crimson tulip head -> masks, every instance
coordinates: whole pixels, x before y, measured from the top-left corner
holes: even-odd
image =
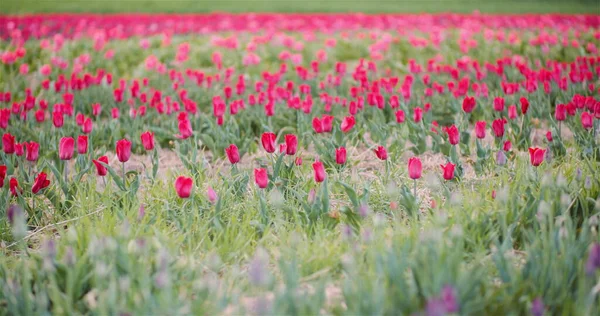
[[[73,156],[75,143],[74,139],[70,137],[62,137],[59,143],[59,158],[62,160],[71,160]]]
[[[174,184],[175,190],[177,194],[180,198],[189,198],[191,195],[193,184],[193,179],[188,177],[183,176],[179,176],[176,180]]]
[[[295,165],[297,166],[301,166],[303,162],[301,157],[299,156],[297,156],[295,160]]]
[[[499,138],[503,137],[505,132],[505,125],[506,121],[503,119],[497,119],[493,121],[492,125],[492,129],[496,137]]]
[[[503,150],[507,152],[511,150],[512,148],[512,143],[508,140],[503,143]]]
[[[335,154],[336,162],[337,164],[341,165],[345,164],[347,159],[347,155],[346,148],[344,147],[339,147],[341,148],[336,148]]]
[[[254,172],[255,182],[259,188],[263,189],[267,187],[268,185],[268,179],[267,170],[263,168],[257,168],[259,169],[254,169]]]
[[[529,107],[529,102],[526,97],[521,97],[520,100],[521,110],[521,112],[524,116],[527,112]]]
[[[517,109],[516,105],[510,105],[508,109],[508,115],[509,119],[513,120],[516,119],[517,115]]]
[[[2,140],[3,146],[3,150],[5,154],[11,154],[15,153],[15,146],[16,142],[14,136],[8,133],[7,133],[3,135]]]
[[[346,133],[350,131],[354,126],[355,124],[355,120],[354,116],[346,116],[342,121],[340,127],[342,132]]]
[[[594,118],[592,114],[588,112],[582,112],[581,115],[581,121],[583,128],[587,129],[591,129],[593,126],[593,120]]]
[[[131,153],[131,143],[128,139],[123,139],[116,142],[116,154],[119,161],[123,163],[128,161],[130,159]]]
[[[451,145],[455,145],[459,143],[460,139],[460,134],[457,127],[455,125],[451,125],[450,127],[445,128],[446,133],[448,134],[448,138],[449,142]]]
[[[64,117],[62,112],[58,111],[54,111],[52,114],[53,124],[56,128],[61,128],[64,124]]]
[[[297,151],[298,144],[298,140],[296,135],[292,134],[287,134],[286,136],[285,134],[286,154],[289,155],[295,155]]]
[[[7,166],[3,165],[0,165],[0,187],[1,189],[4,185],[5,178],[7,173]]]
[[[234,144],[229,145],[225,150],[227,157],[231,164],[235,164],[239,162],[240,161],[240,157],[238,147]]]
[[[42,190],[50,185],[50,180],[47,179],[47,174],[43,172],[40,172],[34,181],[34,183],[32,187],[32,194],[36,194]]]
[[[25,152],[25,144],[17,143],[15,143],[15,154],[18,156],[23,156]]]
[[[558,104],[555,109],[555,119],[558,121],[564,121],[566,118],[566,106],[563,104]]]
[[[450,162],[449,162],[445,165],[440,165],[443,170],[443,176],[445,180],[451,180],[454,178],[455,164],[453,164]]]
[[[413,111],[413,121],[416,123],[420,122],[422,120],[423,114],[423,109],[419,107],[415,107]]]
[[[317,183],[323,182],[324,181],[326,177],[326,173],[322,162],[318,161],[315,161],[312,165],[314,172],[314,178]]]
[[[322,124],[322,128],[323,132],[331,132],[333,128],[333,123],[334,117],[330,115],[323,115],[321,122]]]
[[[315,132],[316,133],[318,134],[323,132],[323,127],[322,122],[318,117],[314,117],[312,121],[312,125]]]
[[[485,138],[486,130],[486,121],[477,121],[475,125],[475,133],[477,138],[481,139]]]
[[[97,171],[97,175],[102,177],[107,175],[107,169],[105,165],[104,167],[104,164],[108,165],[108,157],[106,156],[101,156],[96,160],[92,160],[95,166]]]
[[[93,128],[93,123],[91,119],[92,118],[87,118],[84,121],[83,125],[82,123],[82,131],[84,134],[88,134],[92,132]]]
[[[377,149],[374,150],[376,154],[377,157],[381,160],[387,160],[388,156],[386,148],[382,146],[378,146]]]
[[[403,123],[405,120],[405,113],[402,109],[399,110],[395,112],[396,122],[399,123]]]
[[[262,145],[265,151],[269,153],[274,153],[276,149],[276,145],[275,141],[277,136],[273,133],[269,132],[266,132],[262,134],[261,139]]]
[[[140,135],[140,137],[142,144],[145,149],[145,150],[149,151],[154,149],[154,133],[150,132],[151,131],[146,131]]]
[[[21,193],[21,189],[19,187],[18,181],[16,178],[12,177],[9,181],[9,189],[10,191],[13,196],[16,196]]]
[[[530,160],[532,165],[536,167],[540,165],[544,160],[546,150],[545,149],[537,148],[529,148]]]
[[[553,136],[551,131],[547,131],[546,134],[546,138],[548,142],[552,142],[553,140]]]
[[[474,109],[476,105],[476,102],[474,97],[465,97],[465,99],[463,99],[462,107],[463,111],[467,113],[471,113]]]
[[[184,119],[178,121],[179,134],[175,137],[182,139],[186,139],[192,136],[193,132],[191,123],[188,119]],[[184,113],[186,112],[182,112],[180,113]]]
[[[419,158],[417,157],[413,157],[409,159],[408,164],[409,176],[410,178],[415,180],[420,178],[422,173],[422,164]]]
[[[496,97],[493,101],[493,107],[495,111],[500,112],[504,111],[505,103],[505,102],[504,98],[500,97]]]
[[[78,154],[80,154],[82,155],[87,153],[88,149],[88,137],[85,135],[79,135],[77,141],[77,148]]]

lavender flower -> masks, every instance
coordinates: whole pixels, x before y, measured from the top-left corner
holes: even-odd
[[[600,243],[594,243],[591,247],[589,252],[588,259],[585,266],[586,272],[589,276],[594,274],[596,270],[600,268]]]
[[[534,316],[543,316],[544,314],[545,307],[541,298],[538,297],[532,302],[531,313]]]
[[[506,164],[507,160],[507,158],[503,150],[499,150],[496,156],[496,161],[497,165],[502,166]]]
[[[452,286],[448,285],[443,288],[441,293],[441,297],[443,301],[447,312],[450,313],[454,313],[458,312],[459,308],[459,307],[456,290]]]

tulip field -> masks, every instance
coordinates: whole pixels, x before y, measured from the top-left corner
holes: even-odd
[[[489,15],[475,14],[154,14],[80,14],[0,15],[0,315],[480,315],[599,315],[600,303],[600,14]]]

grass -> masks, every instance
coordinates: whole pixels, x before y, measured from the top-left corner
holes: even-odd
[[[559,0],[527,0],[523,1],[511,0],[506,1],[494,0],[397,0],[376,0],[370,1],[348,0],[333,0],[321,1],[313,0],[301,1],[279,0],[225,0],[221,1],[205,0],[176,0],[172,1],[158,0],[96,0],[92,1],[82,0],[2,0],[0,4],[0,12],[13,14],[32,13],[67,12],[82,13],[86,12],[99,13],[141,12],[148,13],[185,13],[228,12],[297,12],[301,13],[320,12],[407,13],[439,13],[446,12],[471,13],[476,10],[486,13],[577,13],[600,14],[600,5],[594,0],[563,1]]]

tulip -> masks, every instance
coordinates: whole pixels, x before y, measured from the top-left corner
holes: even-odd
[[[29,143],[25,143],[26,149],[26,160],[29,161],[33,162],[37,161],[37,160],[39,156],[39,149],[40,145],[38,143],[34,142],[27,142]]]
[[[25,152],[25,148],[24,144],[16,143],[15,144],[14,149],[15,147],[15,152],[16,156],[23,156]]]
[[[76,125],[81,126],[83,125],[85,120],[85,116],[81,113],[78,113],[76,116]]]
[[[322,128],[323,132],[331,132],[333,128],[333,123],[334,117],[330,115],[324,115],[321,120]]]
[[[254,169],[254,172],[255,182],[259,188],[263,189],[267,187],[268,185],[268,179],[267,170],[263,168],[257,168],[259,169]]]
[[[16,178],[12,177],[9,181],[9,189],[11,193],[13,196],[17,196],[21,191],[21,190],[18,185],[18,181]]]
[[[563,104],[559,104],[556,106],[555,113],[555,119],[558,121],[564,121],[566,118],[566,106]]]
[[[91,119],[92,118],[86,118],[82,126],[82,131],[84,134],[88,134],[92,132],[93,128],[93,123]]]
[[[43,189],[49,186],[50,182],[47,178],[47,177],[46,173],[42,172],[40,172],[34,181],[34,183],[32,187],[32,194],[36,194]]]
[[[3,150],[5,154],[11,154],[15,153],[15,145],[16,141],[14,136],[8,133],[7,133],[3,135],[2,140],[3,146]]]
[[[346,163],[347,157],[346,148],[344,147],[340,147],[335,150],[335,154],[336,162],[337,164],[342,165]]]
[[[225,149],[226,154],[230,163],[235,165],[237,163],[240,161],[240,157],[239,153],[238,148],[235,144],[231,144],[230,146]]]
[[[443,170],[443,176],[445,180],[451,180],[454,178],[455,164],[453,164],[450,162],[449,162],[445,165],[440,165]]]
[[[218,197],[216,193],[213,189],[212,187],[208,187],[207,192],[207,197],[210,203],[215,204],[218,199]]]
[[[510,105],[508,109],[508,115],[509,119],[514,120],[517,116],[517,109],[516,105]]]
[[[77,148],[78,154],[83,155],[87,153],[88,149],[88,137],[85,135],[79,135],[77,141]]]
[[[4,185],[4,181],[7,173],[7,166],[3,165],[0,165],[0,187],[1,189]]]
[[[414,107],[413,117],[413,121],[416,123],[420,122],[422,119],[423,115],[423,111],[420,107],[416,107],[415,109]]]
[[[395,115],[397,123],[403,123],[405,120],[405,112],[401,109],[397,111],[396,110]]]
[[[286,154],[289,155],[293,155],[296,153],[298,145],[298,140],[296,135],[291,134],[287,134],[286,136],[285,134]]]
[[[521,97],[520,100],[521,108],[521,112],[524,116],[527,112],[529,107],[529,102],[525,97]]]
[[[63,113],[58,111],[54,111],[52,115],[53,121],[53,125],[57,128],[61,128],[64,124],[64,120]]]
[[[500,97],[496,97],[495,99],[494,97],[493,106],[494,110],[498,112],[502,112],[503,111],[505,106],[505,102],[504,98]]]
[[[350,131],[354,126],[355,124],[355,120],[354,116],[346,116],[342,121],[340,127],[342,132],[346,133]]]
[[[62,160],[71,160],[73,156],[75,143],[74,139],[70,137],[62,137],[59,143],[59,158]]]
[[[529,148],[529,152],[530,156],[531,164],[536,167],[540,165],[544,160],[545,153],[546,151],[545,149],[537,148]]]
[[[508,140],[504,142],[503,146],[503,150],[507,152],[510,151],[512,147],[512,143]]]
[[[326,177],[326,173],[322,162],[318,161],[316,161],[312,164],[314,172],[314,177],[316,182],[319,183],[324,181]]]
[[[417,157],[413,157],[411,158],[410,158],[408,163],[409,175],[411,179],[415,180],[420,178],[422,173],[422,164],[419,158]]]
[[[504,126],[506,122],[504,119],[497,119],[493,121],[492,125],[492,129],[494,133],[497,138],[500,138],[504,136],[505,128],[505,126]]]
[[[276,135],[270,132],[266,132],[262,134],[261,139],[262,145],[265,151],[269,153],[274,153],[276,148],[275,145]]]
[[[477,138],[481,139],[485,138],[486,130],[486,121],[477,121],[475,125],[475,133]]]
[[[445,130],[448,135],[448,139],[451,145],[455,145],[459,143],[460,139],[460,134],[457,127],[455,125],[451,125],[450,127],[445,128]]]
[[[111,117],[114,119],[118,119],[120,117],[120,113],[119,109],[115,107],[111,109]]]
[[[45,114],[44,110],[41,109],[36,111],[34,117],[35,115],[36,122],[40,123],[44,122],[45,118]]]
[[[387,160],[388,156],[386,148],[382,146],[378,146],[374,151],[375,152],[377,157],[381,160]]]
[[[297,166],[301,166],[303,162],[301,157],[297,156],[295,160],[295,165]]]
[[[583,128],[587,129],[591,129],[593,126],[593,115],[588,112],[582,112],[581,115],[581,121]]]
[[[116,142],[116,154],[119,161],[123,163],[127,162],[130,158],[131,154],[131,143],[128,139],[123,139]]]
[[[552,132],[551,131],[547,131],[546,134],[546,138],[548,142],[552,142],[553,140]]]
[[[312,121],[312,125],[315,132],[316,133],[318,134],[323,132],[323,127],[322,122],[318,117],[314,117]]]
[[[154,149],[154,133],[148,131],[141,134],[140,137],[142,144],[145,149],[145,150],[149,151]]]
[[[183,176],[179,176],[176,180],[174,184],[175,189],[177,194],[180,198],[189,198],[191,194],[193,185],[193,180],[194,179]]]
[[[103,177],[107,175],[107,168],[101,163],[108,165],[108,157],[106,156],[101,156],[96,160],[92,160],[96,168],[98,176]]]
[[[474,97],[467,97],[463,100],[462,107],[463,111],[467,113],[471,113],[474,109],[476,105],[476,101],[475,101]]]
[[[179,121],[178,125],[179,131],[179,135],[176,135],[176,137],[182,139],[186,139],[192,136],[193,134],[191,123],[188,119],[184,119]],[[186,112],[181,112],[184,113]]]

